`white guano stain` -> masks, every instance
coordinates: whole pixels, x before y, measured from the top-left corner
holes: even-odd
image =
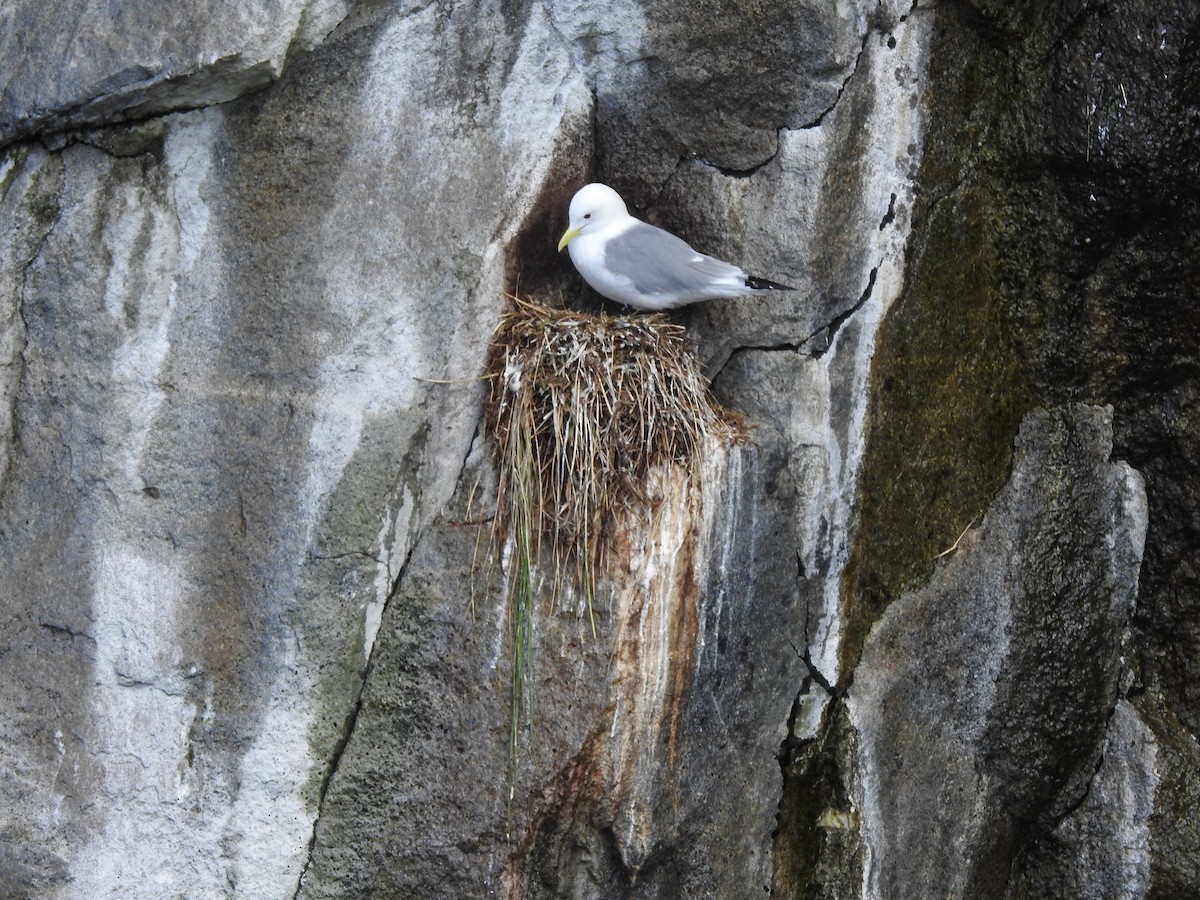
[[[890,35],[871,33],[856,76],[873,84],[875,95],[869,118],[861,132],[866,141],[863,207],[877,212],[881,220],[890,209],[891,220],[872,232],[874,245],[867,256],[875,262],[875,280],[869,298],[839,331],[833,345],[822,359],[828,364],[848,353],[851,367],[849,394],[848,426],[843,437],[830,442],[829,522],[831,537],[830,562],[824,588],[824,609],[810,649],[812,660],[831,684],[840,679],[839,661],[843,628],[840,611],[841,585],[857,520],[862,459],[866,444],[866,417],[871,368],[879,325],[903,289],[915,180],[922,156],[925,106],[921,97],[934,13],[921,9],[896,22]],[[872,872],[879,833],[877,804],[870,785],[851,786],[860,815],[865,846],[864,874]],[[836,128],[841,107],[833,110],[826,125]],[[842,348],[849,335],[855,336],[856,344]],[[870,874],[864,884],[865,896],[870,896]],[[863,762],[858,771],[870,771],[870,764]]]
[[[91,697],[95,733],[89,753],[101,764],[104,822],[72,863],[72,876],[79,895],[98,896],[121,884],[131,897],[220,890],[226,878],[215,855],[195,855],[195,847],[218,843],[224,817],[198,819],[191,813],[198,794],[210,801],[201,777],[189,764],[189,735],[200,711],[191,697],[202,673],[183,656],[180,619],[195,591],[186,574],[184,557],[145,534],[139,520],[119,503],[96,502],[91,539],[94,559],[91,634],[97,643]],[[110,404],[102,424],[107,444],[102,473],[115,497],[140,496],[145,452],[166,394],[160,381],[172,350],[170,336],[179,288],[181,232],[197,217],[196,207],[181,216],[149,183],[127,182],[95,187],[89,198],[105,204],[100,238],[111,261],[103,284],[103,308],[121,342],[112,355]],[[179,161],[182,147],[188,160],[205,159],[205,151],[172,134],[167,141],[168,168],[177,182],[196,175]],[[80,166],[80,178],[93,179],[103,168]],[[186,855],[193,860],[187,873],[171,862]],[[211,133],[200,132],[200,142],[211,140]]]

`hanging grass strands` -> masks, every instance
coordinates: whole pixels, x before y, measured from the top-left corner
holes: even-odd
[[[542,571],[556,588],[569,579],[585,592],[593,636],[596,632],[592,601],[597,578],[605,574],[613,544],[611,536],[644,520],[657,502],[647,489],[652,468],[672,463],[697,472],[705,440],[713,436],[731,441],[745,437],[744,423],[714,403],[683,328],[658,315],[609,316],[572,312],[514,298],[514,306],[502,319],[494,335],[490,368],[492,376],[486,416],[498,468],[496,546],[506,546],[513,642],[512,749],[514,758],[531,640],[535,574]]]

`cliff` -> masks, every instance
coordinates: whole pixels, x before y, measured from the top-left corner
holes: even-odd
[[[1175,897],[1200,893],[1200,556],[1200,145],[1200,6],[1193,2],[831,3],[380,3],[122,4],[118,13],[17,0],[0,13],[0,895],[47,897]],[[714,397],[749,429],[645,475],[646,508],[607,534],[610,566],[593,584],[547,564],[533,568],[527,653],[514,664],[514,556],[487,415],[493,335],[514,294],[587,312],[606,309],[555,250],[573,190],[590,179],[614,185],[636,213],[795,291],[677,311]]]

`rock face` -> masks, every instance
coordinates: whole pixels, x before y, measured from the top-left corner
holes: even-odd
[[[216,13],[208,3],[165,6],[125,4],[109,7],[79,4],[70,9],[29,0],[12,0],[0,14],[0,58],[5,59],[5,84],[0,100],[0,142],[81,126],[100,125],[222,103],[273,82],[281,73],[288,57],[318,45],[346,14],[346,4],[338,0],[267,2],[260,0],[226,6]]]
[[[1011,478],[979,524],[925,587],[891,604],[875,628],[860,660],[849,702],[861,754],[859,776],[864,834],[872,853],[867,892],[874,896],[1001,896],[1018,847],[1022,827],[1055,825],[1084,799],[1102,761],[1102,737],[1117,694],[1123,636],[1133,610],[1146,518],[1143,482],[1125,463],[1112,463],[1111,414],[1083,405],[1029,413],[1018,437]],[[1117,878],[1123,872],[1126,853],[1144,858],[1134,842],[1108,847],[1126,835],[1096,833],[1086,850],[1111,854]],[[1101,535],[1089,545],[1074,543],[1073,534]],[[1148,810],[1142,808],[1136,826],[1145,829]]]
[[[1014,897],[1189,896],[1200,891],[1197,520],[1200,177],[1200,10],[1190,3],[799,3],[782,10],[755,5],[472,2],[461,4],[256,3],[218,9],[124,4],[118,16],[17,1],[0,14],[0,890],[5,896]],[[797,292],[681,311],[718,398],[752,423],[751,441],[713,449],[701,470],[659,473],[660,513],[619,537],[627,562],[597,593],[595,639],[578,590],[541,585],[518,742],[511,747],[512,662],[507,558],[491,549],[495,478],[482,418],[489,339],[510,291],[595,308],[555,245],[572,191],[591,177],[613,183],[642,215]]]

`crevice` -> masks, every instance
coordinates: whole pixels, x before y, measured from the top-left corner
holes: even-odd
[[[883,231],[886,227],[894,222],[895,218],[895,205],[897,198],[897,194],[893,191],[890,195],[889,206],[879,225],[879,231]]]
[[[794,643],[790,643],[798,659],[802,661],[808,673],[803,680],[798,696],[806,695],[808,687],[815,682],[825,693],[829,698],[831,703],[837,702],[845,692],[848,685],[838,686],[829,681],[812,659],[810,647],[806,646],[802,651]]]
[[[806,676],[802,681],[800,686],[795,695],[787,718],[785,735],[776,757],[782,768],[786,768],[794,751],[799,748],[811,743],[818,738],[812,737],[796,738],[796,726],[804,699],[810,693],[812,682],[811,676]],[[776,815],[777,821],[780,810],[777,804]]]
[[[841,327],[865,305],[872,296],[877,279],[879,268],[879,263],[870,270],[868,282],[858,300],[850,307],[837,315],[822,329],[817,330],[805,340],[810,341],[818,334],[826,331],[827,337],[825,348],[813,352],[813,357],[820,358],[834,345],[837,334]]]
[[[828,680],[812,660],[810,648],[805,647],[804,651],[798,655],[808,671],[808,678],[817,684],[829,697],[831,702],[837,702],[840,698],[841,691]]]
[[[387,566],[385,560],[379,558],[366,551],[358,550],[354,550],[341,553],[325,554],[314,553],[310,550],[307,554],[307,559],[311,561],[337,561],[349,559],[363,559],[377,565]]]
[[[304,881],[312,864],[317,840],[317,835],[329,789],[339,769],[342,758],[355,732],[358,718],[362,710],[364,693],[374,670],[381,641],[378,631],[357,686],[353,700],[353,705],[346,717],[341,734],[333,748],[327,770],[322,779],[318,793],[317,812],[314,817],[302,867],[292,900],[298,900],[303,889]],[[381,621],[385,619],[400,586],[419,539],[414,541],[390,587],[381,615]]]
[[[698,163],[726,177],[739,179],[752,177],[776,160],[781,150],[783,133],[787,131],[804,130],[820,127],[838,105],[852,80],[858,72],[869,40],[875,34],[889,34],[888,49],[895,49],[896,43],[891,30],[875,23],[869,23],[861,40],[860,47],[854,62],[839,88],[833,102],[809,122],[794,126],[784,125],[776,127],[775,150],[763,160],[746,168],[740,169],[723,166],[701,157],[682,155],[671,174],[656,191],[656,196],[685,165]],[[910,14],[917,9],[918,3],[914,0],[909,13],[898,17],[897,23],[904,23]],[[895,217],[891,208],[882,228]],[[896,197],[893,193],[892,198],[893,206]]]
[[[1099,751],[1095,765],[1078,797],[1065,806],[1061,815],[1055,817],[1052,824],[1046,831],[1052,831],[1082,808],[1089,797],[1106,759],[1106,748],[1117,706],[1122,698],[1119,693],[1107,711],[1103,728],[1099,732]]]
[[[132,128],[160,121],[169,117],[226,105],[258,93],[278,83],[288,69],[301,56],[293,54],[290,45],[283,60],[277,67],[269,58],[241,68],[236,67],[240,54],[223,57],[202,68],[181,74],[159,73],[129,91],[123,105],[120,91],[99,94],[54,111],[47,111],[49,121],[45,128],[16,133],[0,144],[0,152],[23,142],[38,142],[49,152],[58,152],[72,144],[85,144],[116,157],[139,154],[115,153],[91,136],[119,128]],[[346,22],[346,16],[321,40],[303,52],[311,53],[323,44]],[[98,121],[87,121],[87,109],[103,107],[109,103],[117,104],[110,112],[93,112]],[[163,101],[174,93],[181,101],[164,106]],[[205,88],[209,88],[209,96],[202,96]]]
[[[870,270],[868,283],[860,297],[855,303],[796,341],[788,341],[767,345],[744,345],[738,347],[730,353],[730,360],[739,353],[748,351],[769,352],[785,352],[806,353],[814,359],[822,358],[834,344],[836,336],[841,327],[863,307],[872,295],[876,283],[879,266],[875,266]],[[813,344],[817,338],[824,336],[823,346],[818,347]],[[713,381],[720,375],[719,371],[713,375]]]
[[[104,140],[103,136],[119,129],[133,130],[148,125],[164,126],[164,120],[170,117],[204,110],[235,101],[236,97],[228,100],[191,105],[183,105],[166,110],[120,118],[113,121],[89,125],[77,124],[21,136],[9,144],[0,146],[0,152],[15,144],[30,141],[38,143],[47,153],[58,154],[72,146],[80,145],[92,148],[114,159],[136,157],[151,151],[150,146],[161,140],[162,135],[146,135],[142,141],[130,141],[131,149],[124,151],[116,149],[117,141]],[[251,91],[238,96],[247,96],[257,91]]]
[[[663,183],[669,182],[682,168],[690,163],[698,163],[728,178],[743,179],[752,177],[774,162],[778,157],[782,147],[782,137],[784,132],[789,130],[788,126],[776,126],[775,149],[766,158],[746,168],[740,169],[720,165],[702,157],[690,156],[681,157],[672,175]]]
[[[167,697],[177,698],[188,696],[188,692],[182,688],[172,688],[157,680],[148,680],[116,670],[114,670],[117,687],[136,690],[145,689],[153,690]],[[185,682],[203,673],[199,672],[192,674],[186,674],[182,676]]]
[[[376,634],[356,688],[352,707],[345,719],[342,732],[332,750],[327,770],[322,779],[318,793],[316,814],[313,820],[304,860],[292,900],[298,900],[303,890],[304,882],[313,862],[319,828],[329,790],[340,767],[340,763],[356,730],[358,719],[362,711],[364,694],[374,672],[382,641],[383,627]],[[380,615],[380,622],[385,621],[402,583],[416,548],[420,544],[426,529],[412,540],[404,559],[391,581]],[[482,431],[478,425],[454,480],[456,487],[461,484],[469,463]],[[364,551],[352,551],[325,558],[364,557],[382,565],[381,561]],[[310,554],[310,558],[321,558]],[[436,515],[431,521],[437,521]]]
[[[89,633],[82,631],[77,631],[67,626],[49,622],[40,621],[39,626],[56,635],[65,637],[70,640],[81,638],[93,644],[97,643],[96,639]]]
[[[854,62],[839,88],[831,104],[823,110],[813,119],[796,127],[795,130],[808,130],[821,127],[826,119],[838,106],[851,82],[859,71],[863,57],[866,51],[868,42],[872,35],[879,33],[879,29],[872,23],[868,23],[860,43],[860,47]]]
[[[273,78],[259,86],[223,100],[216,99],[195,103],[185,103],[165,109],[153,109],[139,113],[135,103],[129,107],[125,116],[120,108],[113,111],[111,120],[102,120],[94,123],[82,122],[65,123],[58,127],[17,134],[7,143],[0,145],[0,152],[15,144],[30,141],[38,142],[47,152],[56,153],[74,144],[86,144],[114,156],[121,154],[113,154],[102,146],[90,142],[89,136],[113,129],[139,126],[165,119],[170,116],[192,112],[222,105],[257,92],[275,83]],[[59,111],[54,117],[58,120],[67,119],[77,112],[115,95],[110,94],[91,98],[87,101]],[[176,76],[181,81],[195,76]]]
[[[847,792],[841,746],[844,740],[845,712],[840,702],[848,686],[834,688],[812,662],[807,650],[803,653],[793,644],[797,657],[804,662],[808,673],[794,699],[788,720],[787,731],[777,755],[782,781],[771,838],[773,890],[789,896],[825,896],[827,891],[820,890],[822,860],[840,852],[828,843],[825,833],[831,828],[852,828],[855,814]],[[811,734],[797,735],[796,730],[806,699],[811,697],[814,683],[827,693],[828,700],[822,706],[819,720]],[[803,885],[809,890],[798,893]]]

